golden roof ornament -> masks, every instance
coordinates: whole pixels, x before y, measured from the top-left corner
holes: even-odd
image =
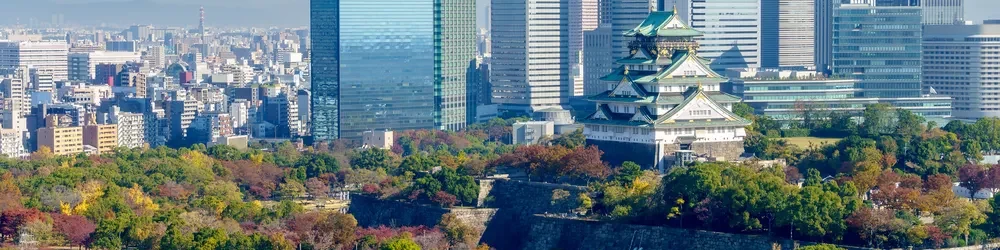
[[[677,8],[676,4],[674,4],[672,10],[673,14],[676,15],[677,13]]]
[[[698,90],[702,90],[702,83],[701,81],[697,81],[697,88]]]
[[[624,67],[624,75],[628,75],[629,73],[629,67],[630,66],[626,65]]]

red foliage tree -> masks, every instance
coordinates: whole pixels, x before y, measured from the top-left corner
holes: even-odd
[[[96,225],[83,216],[75,215],[52,214],[54,230],[62,235],[74,245],[84,245],[88,243],[91,235],[96,230]]]
[[[251,161],[245,160],[237,161],[225,161],[221,164],[232,173],[233,180],[248,190],[254,195],[260,198],[267,199],[271,197],[284,175],[284,171],[273,164],[268,163],[256,164]]]
[[[931,225],[926,227],[926,231],[928,235],[928,239],[935,248],[939,248],[943,246],[947,240],[951,238],[951,236],[944,232],[939,228],[935,226]]]
[[[974,194],[982,189],[986,188],[988,183],[989,178],[987,177],[988,172],[981,167],[977,165],[966,165],[959,168],[959,175],[960,185],[965,188],[969,189],[970,193],[974,199]]]
[[[0,235],[5,239],[11,239],[17,235],[18,231],[21,227],[29,222],[40,220],[46,215],[37,209],[13,208],[15,209],[9,209],[0,213]]]
[[[943,174],[934,174],[936,175],[929,176],[924,184],[924,191],[929,192],[943,190],[951,190],[952,186],[953,186],[951,177]]]
[[[431,199],[434,202],[444,207],[451,207],[457,204],[458,200],[456,196],[443,191],[437,191]]]
[[[594,179],[603,179],[610,175],[611,171],[610,167],[601,160],[603,153],[595,146],[590,146],[585,148],[581,147],[574,149],[561,157],[558,172],[561,176],[565,176],[577,178]]]
[[[869,246],[876,245],[876,240],[879,240],[877,235],[883,235],[891,229],[893,217],[891,210],[869,208],[865,207],[856,211],[849,216],[846,221],[849,226],[857,231],[862,240],[867,240]]]
[[[365,184],[362,188],[362,192],[366,194],[377,194],[379,191],[379,186],[374,184]]]
[[[184,186],[172,181],[163,184],[158,187],[158,195],[166,197],[176,200],[185,200],[192,192]]]

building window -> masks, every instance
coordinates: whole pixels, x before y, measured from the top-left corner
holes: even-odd
[[[710,116],[712,113],[712,111],[710,110],[692,110],[688,113],[692,116]]]

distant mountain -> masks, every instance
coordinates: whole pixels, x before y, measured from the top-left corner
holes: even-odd
[[[146,0],[120,1],[88,3],[40,3],[46,0],[0,0],[0,24],[28,23],[30,18],[34,18],[40,22],[50,22],[53,14],[62,14],[65,22],[90,25],[109,24],[127,25],[134,24],[152,24],[156,26],[171,26],[194,27],[198,25],[200,4],[186,3],[155,2]],[[309,10],[308,1],[293,1],[279,0],[281,4],[252,5],[244,4],[227,4],[231,2],[238,3],[242,1],[222,0],[205,0],[206,22],[208,26],[244,27],[248,26],[265,27],[271,26],[292,27],[305,26],[309,24]]]

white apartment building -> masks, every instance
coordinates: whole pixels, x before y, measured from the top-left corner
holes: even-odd
[[[69,73],[69,80],[92,82],[96,76],[96,72],[95,67],[99,64],[124,64],[127,62],[137,62],[141,60],[141,54],[137,52],[120,52],[97,51],[88,53],[77,53],[69,54],[69,63],[68,67]]]
[[[573,83],[570,77],[571,67],[569,36],[569,0],[493,0],[491,12],[492,38],[492,61],[490,78],[493,92],[493,103],[498,104],[501,110],[517,113],[530,113],[536,110],[554,107],[568,108],[569,98],[573,92]]]
[[[953,117],[958,119],[973,120],[985,117],[1000,117],[1000,24],[985,24],[983,25],[926,25],[923,32],[922,83],[925,88],[932,88],[936,93],[952,97]]]
[[[18,68],[25,67],[30,67],[37,68],[41,70],[53,72],[53,79],[57,81],[68,79],[67,61],[68,49],[68,45],[62,41],[0,41],[0,74],[10,74]]]
[[[241,102],[231,102],[229,110],[231,119],[233,123],[232,126],[234,128],[240,128],[248,124],[249,117],[248,110],[249,112],[248,102],[243,101]]]
[[[111,123],[117,125],[118,135],[117,139],[119,147],[132,148],[138,148],[142,147],[148,143],[147,139],[155,130],[155,126],[151,126],[147,123],[146,118],[143,114],[139,113],[120,112],[116,106],[110,116]]]
[[[24,145],[24,131],[15,129],[0,129],[0,156],[4,156],[10,158],[18,158],[16,159],[26,158],[28,155]]]

